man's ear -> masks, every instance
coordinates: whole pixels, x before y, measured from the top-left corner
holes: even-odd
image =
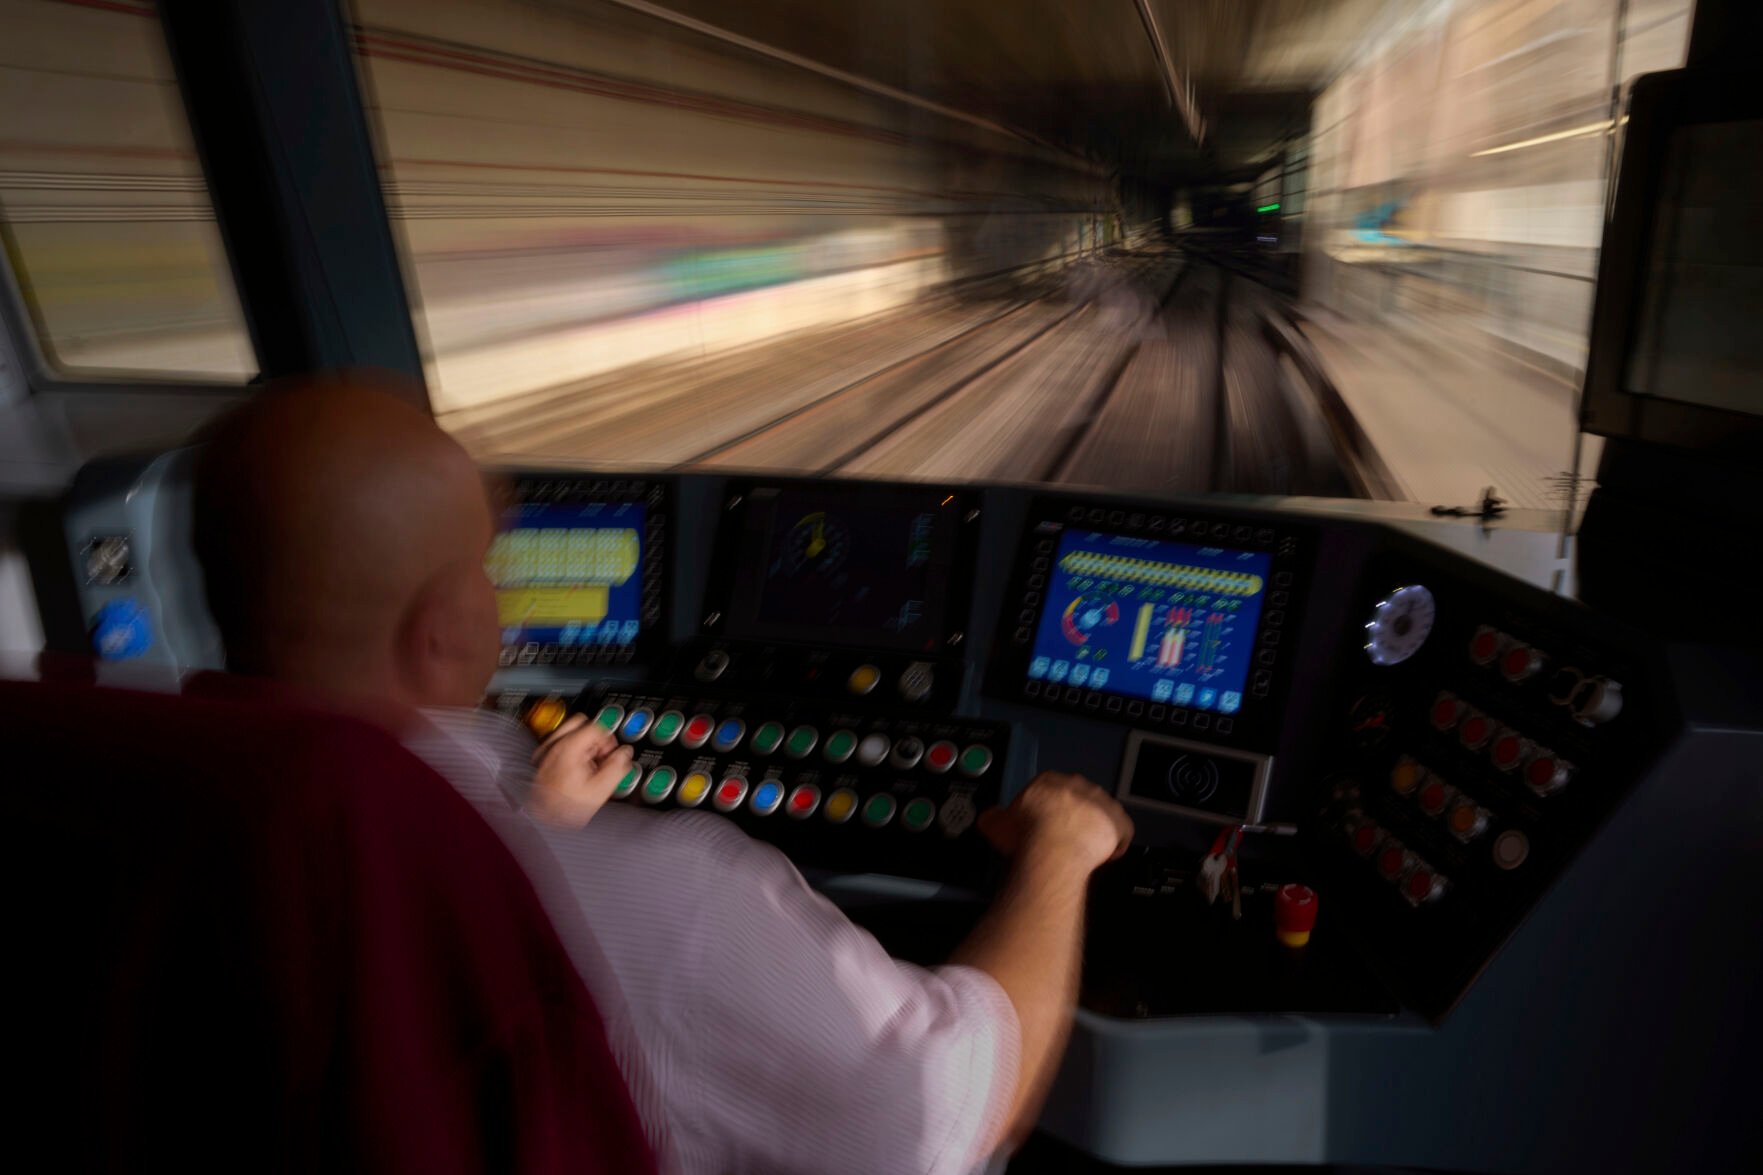
[[[477,648],[473,626],[475,621],[454,575],[444,574],[433,577],[411,601],[398,633],[397,664],[405,688],[416,705],[468,705],[476,702],[476,688],[465,683],[475,667]]]

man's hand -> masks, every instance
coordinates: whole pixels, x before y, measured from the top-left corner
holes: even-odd
[[[613,733],[591,722],[586,714],[577,714],[565,720],[534,750],[535,778],[527,808],[537,819],[560,828],[581,828],[611,797],[616,786],[631,767],[634,748],[618,744]]]
[[[1007,807],[989,810],[980,816],[979,828],[1000,851],[1019,859],[1032,856],[1057,860],[1081,870],[1083,875],[1126,852],[1134,830],[1130,819],[1116,799],[1080,775],[1045,772],[1034,779]]]

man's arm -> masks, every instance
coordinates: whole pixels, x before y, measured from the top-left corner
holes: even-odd
[[[996,1144],[1012,1150],[1024,1141],[1034,1126],[1063,1052],[1069,1033],[1079,983],[1087,880],[1095,868],[1122,853],[1131,841],[1132,823],[1115,800],[1082,777],[1047,773],[1034,780],[1009,807],[985,814],[981,827],[1000,849],[1015,857],[1010,876],[990,912],[951,960],[987,973],[1003,990],[1018,1015],[1020,1031],[1020,1063],[1017,1083]]]

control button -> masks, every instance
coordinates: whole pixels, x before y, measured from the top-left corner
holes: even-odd
[[[1524,740],[1513,732],[1506,732],[1494,741],[1490,751],[1490,757],[1497,768],[1502,771],[1512,771],[1522,762],[1525,750]]]
[[[916,766],[924,755],[925,747],[922,741],[914,736],[908,736],[897,741],[894,745],[889,759],[890,765],[899,770],[908,770]]]
[[[615,787],[613,794],[614,798],[625,798],[632,794],[642,777],[643,772],[640,767],[633,765],[627,771]]]
[[[832,824],[842,824],[848,821],[855,812],[858,804],[858,795],[853,789],[841,787],[835,790],[827,798],[824,809],[825,818]]]
[[[857,746],[856,753],[859,763],[868,766],[878,766],[888,755],[890,748],[890,740],[883,734],[871,734],[864,737]]]
[[[714,719],[709,714],[698,714],[687,720],[679,737],[680,745],[688,749],[699,749],[711,738],[715,725]]]
[[[665,746],[670,744],[678,737],[685,722],[683,714],[676,710],[669,710],[662,713],[656,720],[650,733],[650,739],[656,746]]]
[[[821,796],[819,788],[812,784],[799,784],[791,791],[786,808],[787,813],[791,818],[801,820],[810,817],[819,807]]]
[[[1392,843],[1378,855],[1377,866],[1380,873],[1387,878],[1392,880],[1400,876],[1410,864],[1410,854],[1398,843]]]
[[[750,810],[759,816],[768,816],[774,813],[782,802],[784,795],[784,787],[777,779],[768,779],[753,787],[749,804]]]
[[[1428,816],[1437,816],[1443,811],[1450,796],[1450,790],[1440,780],[1434,779],[1428,782],[1420,789],[1417,799],[1418,806]]]
[[[1474,840],[1486,830],[1490,815],[1471,801],[1460,797],[1447,817],[1447,826],[1453,837],[1464,843]]]
[[[936,805],[929,799],[921,797],[914,799],[907,803],[902,814],[902,824],[910,832],[920,832],[929,827],[933,821],[936,813]]]
[[[1486,745],[1493,735],[1495,727],[1491,719],[1481,714],[1472,712],[1464,718],[1458,730],[1460,742],[1468,749],[1478,749]]]
[[[613,730],[618,728],[624,717],[624,711],[622,707],[616,705],[608,704],[603,707],[595,717],[595,724],[606,730]]]
[[[1391,788],[1401,795],[1408,795],[1413,793],[1428,773],[1416,760],[1404,755],[1392,769],[1390,777]]]
[[[957,749],[954,743],[946,741],[939,741],[930,745],[926,753],[924,762],[927,769],[933,773],[942,774],[954,766],[957,755]]]
[[[1483,625],[1477,629],[1469,644],[1469,659],[1477,665],[1490,665],[1498,657],[1501,644],[1501,633],[1490,626]]]
[[[526,715],[525,722],[534,734],[541,738],[546,737],[559,726],[567,715],[567,705],[559,698],[547,698],[533,706]]]
[[[908,702],[920,702],[931,694],[934,683],[934,666],[928,662],[912,662],[901,674],[897,686],[900,696]]]
[[[1361,856],[1369,857],[1379,843],[1380,837],[1378,828],[1374,825],[1367,823],[1360,826],[1354,830],[1351,838],[1354,850]]]
[[[719,649],[714,649],[707,652],[695,668],[694,675],[700,682],[711,682],[717,680],[730,666],[730,658],[727,652]]]
[[[721,753],[726,753],[736,748],[740,743],[745,733],[745,725],[742,720],[735,718],[725,719],[716,729],[711,744],[712,749]]]
[[[864,664],[857,667],[848,677],[846,685],[850,693],[859,696],[865,696],[872,692],[881,679],[881,672],[874,664]]]
[[[1276,937],[1284,946],[1301,947],[1308,943],[1317,918],[1318,900],[1316,893],[1305,885],[1288,884],[1280,887],[1275,894],[1275,919]]]
[[[953,838],[959,836],[974,824],[977,816],[977,809],[970,796],[964,793],[957,793],[945,801],[937,817],[938,824],[945,837]]]
[[[738,808],[747,795],[749,785],[747,780],[739,775],[731,775],[724,778],[715,791],[712,801],[714,807],[720,812],[729,813]]]
[[[676,799],[679,805],[690,808],[699,805],[709,793],[712,783],[711,777],[703,771],[694,771],[687,774],[681,782]]]
[[[872,796],[864,805],[862,813],[862,821],[870,827],[879,828],[889,823],[896,812],[897,804],[893,796],[884,793]]]
[[[1528,857],[1529,849],[1528,839],[1524,833],[1515,829],[1510,829],[1501,833],[1493,842],[1491,853],[1494,864],[1499,868],[1505,870],[1515,869],[1522,865]]]
[[[816,727],[804,724],[800,725],[790,732],[785,749],[790,758],[800,759],[806,757],[814,748],[820,739]]]
[[[1548,795],[1558,791],[1568,783],[1573,773],[1572,765],[1544,751],[1532,758],[1525,770],[1525,780],[1528,786],[1539,795]]]
[[[1464,709],[1464,704],[1449,693],[1439,695],[1433,704],[1431,711],[1431,721],[1433,726],[1440,731],[1447,731],[1454,727]]]
[[[1572,694],[1570,703],[1574,717],[1584,726],[1594,726],[1614,719],[1621,711],[1623,703],[1622,688],[1618,682],[1595,677],[1586,679]]]
[[[643,786],[642,797],[646,803],[657,804],[667,799],[674,789],[678,776],[674,768],[663,765],[653,769]]]
[[[760,725],[753,733],[750,745],[755,754],[769,755],[775,752],[785,737],[785,732],[782,724],[772,721],[768,721]]]
[[[653,712],[645,708],[640,708],[630,712],[626,718],[620,731],[620,735],[626,742],[637,742],[648,731],[654,719]]]
[[[1446,887],[1446,882],[1442,877],[1423,867],[1417,867],[1408,876],[1403,885],[1403,896],[1413,905],[1418,906],[1437,899],[1442,895]]]
[[[1503,676],[1514,683],[1525,681],[1539,672],[1543,665],[1543,656],[1539,651],[1527,645],[1517,644],[1510,648],[1500,660],[1500,669]]]
[[[976,778],[985,774],[994,762],[993,752],[987,747],[979,743],[968,746],[962,753],[960,761],[960,769],[964,775]]]
[[[842,763],[850,759],[858,744],[857,736],[849,730],[835,730],[827,739],[823,749],[823,756],[830,763]]]

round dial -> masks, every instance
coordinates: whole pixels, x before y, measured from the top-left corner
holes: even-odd
[[[843,564],[849,552],[849,535],[843,526],[823,512],[817,512],[805,516],[796,523],[789,534],[788,562],[790,574],[798,574],[806,570],[822,574],[831,573]]]
[[[1372,662],[1379,665],[1393,665],[1408,660],[1423,646],[1434,625],[1436,606],[1432,594],[1425,586],[1412,585],[1399,588],[1377,604],[1365,627],[1367,635],[1365,649]]]

